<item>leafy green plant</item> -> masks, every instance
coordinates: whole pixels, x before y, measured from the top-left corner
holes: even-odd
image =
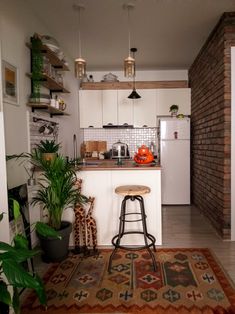
[[[41,140],[39,145],[38,143],[36,146],[39,153],[57,153],[59,151],[60,145],[61,144],[57,144],[54,140],[49,140],[45,139],[47,140]]]
[[[178,111],[179,108],[178,105],[172,104],[174,105],[171,105],[169,110],[170,112],[174,111]]]
[[[77,203],[85,203],[87,200],[87,198],[81,194],[79,190],[75,187],[76,175],[73,165],[67,162],[67,161],[63,156],[59,155],[53,160],[49,162],[40,158],[40,155],[35,154],[33,161],[36,166],[40,167],[42,171],[42,175],[41,179],[39,183],[39,188],[36,195],[33,199],[32,204],[39,204],[43,205],[43,209],[48,211],[48,225],[58,231],[61,228],[62,216],[64,210],[68,207],[73,206]]]
[[[43,63],[42,46],[42,42],[40,38],[39,38],[37,34],[35,34],[31,39],[32,60],[32,97],[34,98],[35,102],[40,98],[40,90],[42,82],[43,74]]]
[[[31,272],[25,268],[24,268],[22,264],[39,253],[39,250],[29,249],[29,244],[27,238],[18,232],[14,237],[12,245],[1,241],[0,242],[0,302],[12,307],[13,307],[14,313],[19,314],[20,310],[19,288],[27,288],[35,290],[41,304],[46,305],[46,296],[43,282],[37,274]],[[35,227],[38,232],[44,236],[58,237],[58,234],[52,229],[47,226],[45,227],[42,223],[38,222]],[[15,222],[20,217],[19,204],[15,199],[14,201],[14,216]],[[0,223],[3,218],[4,213],[0,213]],[[10,287],[13,287],[13,293],[10,292]]]

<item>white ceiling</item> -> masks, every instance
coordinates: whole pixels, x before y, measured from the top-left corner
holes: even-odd
[[[123,9],[123,4],[132,3],[136,6],[130,13],[131,35],[131,47],[137,47],[136,61],[138,69],[184,69],[189,68],[205,41],[223,13],[235,11],[235,0],[110,0],[28,0],[28,4],[32,7],[34,12],[47,27],[50,32],[59,42],[65,53],[73,58],[78,57],[78,13],[73,10],[73,4],[82,3],[85,7],[81,14],[82,56],[87,60],[87,71],[102,70],[122,70],[124,58],[128,56],[128,24],[127,11]]]

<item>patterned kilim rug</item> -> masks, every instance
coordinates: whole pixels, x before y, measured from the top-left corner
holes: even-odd
[[[48,314],[54,313],[58,314],[85,313],[137,313],[156,314],[167,313],[171,314],[176,313],[184,314],[191,313],[197,314],[202,313],[207,314],[218,313],[235,313],[235,291],[230,282],[212,255],[209,249],[157,249],[156,256],[158,268],[157,272],[153,272],[150,256],[146,251],[118,251],[113,260],[112,274],[107,273],[107,266],[111,250],[101,250],[97,256],[84,257],[77,255],[72,255],[60,264],[54,264],[45,275],[46,288],[48,300],[48,308],[46,312],[39,304],[34,294],[29,295],[23,305],[22,314],[30,313],[37,314],[41,313]]]

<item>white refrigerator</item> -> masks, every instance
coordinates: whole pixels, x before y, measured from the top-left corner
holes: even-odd
[[[160,118],[160,161],[162,169],[162,204],[169,205],[178,204],[190,204],[190,119],[188,118],[181,119],[173,118]]]

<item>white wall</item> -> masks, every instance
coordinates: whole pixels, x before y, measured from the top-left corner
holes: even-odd
[[[27,175],[23,167],[13,161],[7,163],[7,185],[6,182],[6,172],[5,155],[22,153],[29,150],[28,109],[26,105],[30,91],[30,80],[25,74],[30,71],[30,51],[26,46],[34,32],[52,35],[49,30],[45,28],[37,18],[22,1],[9,0],[7,1],[1,1],[0,18],[0,34],[2,55],[0,58],[17,67],[19,75],[19,106],[15,106],[11,104],[4,102],[2,107],[0,102],[0,110],[3,106],[3,113],[0,111],[0,206],[0,212],[4,211],[8,213],[7,194],[7,187],[11,188],[26,182]],[[61,122],[59,141],[62,143],[64,155],[72,155],[72,136],[75,132],[79,136],[79,126],[76,122],[78,119],[78,108],[77,85],[78,83],[73,74],[73,63],[69,60],[71,72],[66,73],[65,84],[72,92],[64,97],[68,107],[67,109],[72,116],[53,118]],[[0,232],[0,240],[9,241],[9,225],[6,223],[1,223]],[[8,222],[8,215],[4,215],[4,221]],[[47,115],[47,119],[51,118]]]
[[[23,5],[20,1],[9,0],[1,2],[0,18],[1,22],[2,58],[18,68],[19,76],[19,106],[15,106],[5,102],[3,105],[5,126],[6,148],[6,154],[16,154],[27,151],[29,147],[29,139],[27,115],[28,108],[26,105],[30,91],[30,80],[25,74],[30,71],[30,51],[26,46],[26,42],[28,42],[35,31],[40,34],[50,34],[50,31],[44,27],[38,19],[33,14],[28,7]],[[59,141],[62,143],[64,155],[72,155],[72,136],[75,132],[79,139],[79,126],[76,122],[78,119],[78,110],[77,81],[74,77],[73,70],[73,63],[68,59],[72,71],[65,74],[65,84],[71,93],[63,97],[67,103],[67,111],[72,114],[67,117],[60,117],[55,119],[61,122],[61,129]],[[26,182],[27,175],[23,167],[14,161],[7,163],[8,187],[10,188]]]

